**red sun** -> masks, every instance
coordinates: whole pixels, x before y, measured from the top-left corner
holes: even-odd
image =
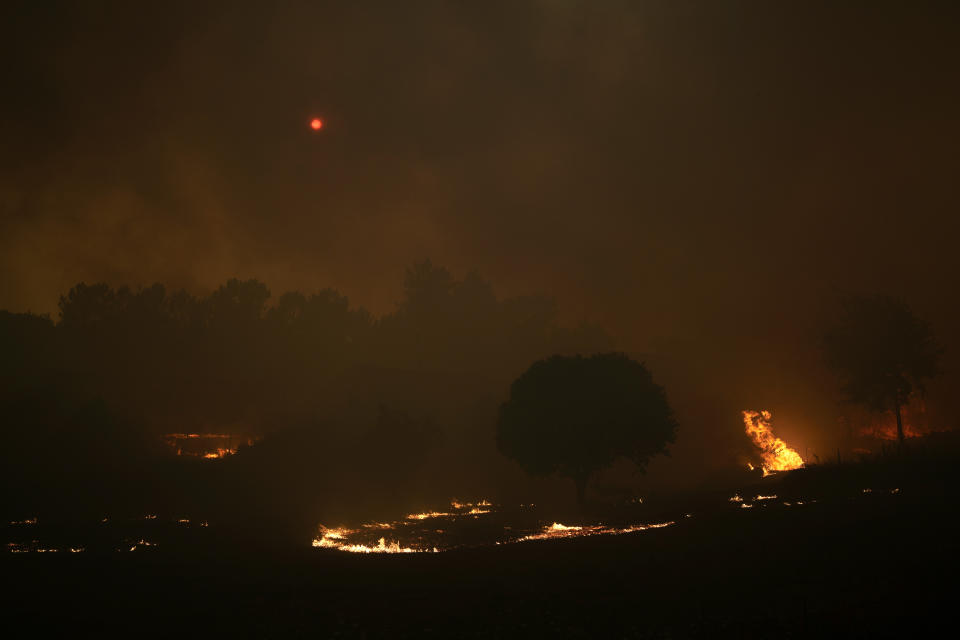
[[[323,126],[322,120],[318,118],[315,118],[310,121],[310,127],[315,131],[320,130]]]

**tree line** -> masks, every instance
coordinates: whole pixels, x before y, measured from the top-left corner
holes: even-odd
[[[269,428],[264,420],[277,415],[321,410],[331,381],[372,369],[379,372],[453,372],[506,383],[532,361],[551,354],[604,351],[614,346],[611,337],[597,326],[562,327],[555,301],[542,295],[499,299],[490,284],[474,272],[458,280],[446,269],[423,260],[406,269],[401,298],[394,311],[378,317],[363,308],[351,305],[347,297],[330,288],[310,294],[294,291],[274,296],[262,281],[231,279],[206,296],[194,296],[182,290],[169,292],[161,283],[138,289],[79,283],[60,297],[58,319],[5,312],[0,320],[6,378],[24,380],[24,371],[52,378],[105,400],[128,416],[150,416],[155,428],[183,432],[205,424]],[[167,429],[173,420],[199,423]]]
[[[271,504],[302,500],[357,502],[384,504],[434,491],[446,499],[461,479],[485,474],[498,463],[491,428],[497,403],[510,382],[533,361],[556,353],[590,353],[610,350],[614,340],[598,326],[563,326],[554,300],[544,296],[498,297],[491,284],[474,272],[459,279],[442,267],[423,260],[406,269],[399,301],[391,312],[378,316],[350,303],[346,296],[332,289],[274,294],[259,280],[231,279],[205,296],[155,285],[137,288],[79,283],[61,296],[57,318],[0,311],[0,416],[5,444],[2,457],[4,503],[32,510],[37,504],[82,505],[92,512],[150,501],[202,499],[201,509],[246,485],[246,504]],[[258,445],[237,453],[227,465],[190,466],[186,460],[173,463],[163,433],[244,433],[260,440]],[[438,475],[450,479],[447,488],[435,483]]]

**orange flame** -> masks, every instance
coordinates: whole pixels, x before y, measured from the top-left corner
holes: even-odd
[[[242,442],[244,437],[221,433],[170,433],[163,436],[164,441],[175,450],[177,456],[197,457],[209,460],[220,459],[236,453],[238,442]],[[255,438],[246,438],[247,445],[251,445],[255,442]],[[214,441],[227,441],[219,443]]]
[[[804,462],[800,455],[783,441],[772,433],[772,414],[768,411],[743,411],[743,418],[746,433],[753,439],[754,443],[761,451],[763,476],[765,477],[775,472],[796,469],[804,466]]]
[[[931,417],[928,413],[926,404],[923,398],[915,394],[901,408],[901,416],[903,433],[905,438],[919,438],[937,432],[947,430],[941,425],[931,424]],[[896,414],[892,411],[887,411],[878,416],[871,414],[863,423],[858,430],[859,435],[867,438],[891,441],[898,439]]]
[[[607,527],[602,525],[588,526],[569,526],[557,523],[544,527],[540,533],[532,534],[519,538],[518,542],[549,539],[578,537],[600,535],[618,535],[632,532],[665,527],[673,525],[674,521],[642,525],[635,525],[623,528]]]
[[[221,448],[217,448],[216,450],[205,453],[203,456],[206,459],[218,459],[236,453],[236,449]]]
[[[430,511],[407,515],[404,519],[390,523],[378,522],[365,523],[356,528],[318,526],[318,533],[312,541],[312,547],[367,554],[392,553],[434,553],[455,547],[444,544],[436,546],[424,544],[424,537],[418,534],[419,546],[403,546],[399,540],[388,541],[387,535],[409,536],[411,531],[423,526],[417,522],[440,518],[454,519],[492,513],[497,507],[485,499],[475,503],[455,501],[451,501],[452,513]],[[524,541],[602,535],[616,535],[670,526],[674,521],[616,527],[600,524],[592,525],[566,525],[555,522],[525,536],[516,537],[509,526],[502,527],[507,539],[495,541],[497,545]],[[385,534],[374,545],[366,531],[379,530]],[[430,533],[443,534],[446,530],[429,525]]]
[[[355,530],[343,528],[328,528],[320,526],[320,534],[312,541],[312,546],[316,548],[326,548],[355,553],[406,553],[437,552],[437,548],[429,549],[420,549],[408,547],[403,547],[397,542],[388,542],[382,537],[378,540],[378,544],[372,546],[360,544],[348,544],[345,538]]]
[[[890,416],[877,423],[865,427],[860,430],[860,435],[876,439],[892,441],[898,439],[898,435],[895,418]],[[905,438],[916,438],[926,434],[911,424],[904,421],[902,427]]]

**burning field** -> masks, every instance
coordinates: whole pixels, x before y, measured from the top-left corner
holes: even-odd
[[[623,499],[585,510],[561,511],[533,504],[497,504],[489,499],[455,500],[417,512],[397,515],[390,519],[318,525],[310,543],[317,550],[361,554],[417,554],[568,539],[619,536],[677,526],[689,518],[708,519],[725,510],[746,513],[801,507],[818,502],[820,495],[790,480],[803,480],[818,464],[808,468],[804,460],[788,443],[774,434],[771,411],[742,411],[744,434],[754,446],[754,463],[746,464],[750,471],[761,470],[763,475],[744,472],[741,484],[727,486],[726,494],[702,492],[693,500],[678,495]],[[105,516],[90,524],[86,530],[94,533],[85,537],[50,537],[47,523],[28,513],[6,523],[5,551],[12,553],[84,552],[88,550],[137,553],[210,544],[217,538],[218,523],[175,513],[159,514],[147,511],[145,515]],[[245,443],[238,437],[212,433],[206,434],[171,434],[166,438],[177,454],[202,460],[226,456]],[[879,495],[900,495],[899,487],[877,488],[865,483],[834,487],[849,499],[872,499]]]
[[[749,479],[734,494],[727,486],[696,497],[698,504],[659,496],[602,510],[604,523],[583,521],[534,505],[514,506],[460,501],[388,520],[347,527],[324,527],[295,553],[273,553],[262,547],[231,545],[215,523],[183,522],[153,512],[128,521],[118,517],[95,525],[125,539],[102,549],[57,544],[46,538],[44,518],[29,517],[6,523],[6,533],[17,532],[23,542],[7,546],[6,565],[16,571],[17,607],[41,618],[39,608],[49,611],[51,586],[67,584],[55,610],[86,620],[108,598],[131,624],[142,624],[161,602],[172,627],[195,629],[208,622],[215,634],[229,629],[267,637],[278,630],[286,637],[308,628],[318,637],[463,637],[462,629],[479,630],[467,637],[510,637],[518,627],[553,637],[802,637],[799,629],[832,630],[851,607],[848,584],[883,585],[867,595],[886,592],[890,563],[876,563],[876,557],[898,552],[922,534],[927,544],[918,546],[925,560],[941,554],[953,529],[932,529],[934,540],[914,523],[932,515],[923,492],[874,484],[836,495],[798,493],[789,481],[811,472],[804,470]],[[782,553],[755,553],[764,548],[787,548],[805,571],[781,572]],[[845,572],[842,592],[827,569],[838,553],[833,545],[842,545]],[[825,523],[863,535],[831,537],[829,549],[818,544]],[[93,574],[107,576],[98,590],[85,591]],[[135,590],[128,587],[132,568],[145,577]],[[193,534],[191,546],[177,546],[177,534]],[[934,569],[932,561],[893,565]],[[765,586],[747,602],[741,594],[755,591],[757,583]],[[734,635],[709,633],[716,627],[734,630]],[[228,615],[210,617],[210,609]],[[924,573],[913,584],[925,585]]]
[[[448,504],[382,521],[318,526],[311,546],[317,549],[360,554],[392,554],[435,553],[464,548],[491,547],[550,540],[624,535],[668,527],[724,504],[740,510],[773,505],[792,506],[805,504],[806,500],[797,497],[777,499],[778,491],[744,487],[731,498],[712,498],[714,505],[694,508],[662,501],[658,507],[636,498],[605,506],[602,515],[587,516],[580,512],[562,514],[533,504],[501,505],[486,499],[470,501],[454,499]],[[100,550],[134,552],[161,549],[173,544],[181,544],[188,532],[192,543],[210,536],[206,520],[186,518],[181,514],[157,515],[149,512],[142,516],[114,518],[107,516],[96,524]],[[776,474],[805,467],[799,454],[773,433],[770,411],[744,411],[742,415],[746,434],[755,446],[766,484],[776,482]],[[207,459],[229,456],[240,446],[253,443],[249,439],[218,433],[174,433],[164,438],[179,456]],[[37,517],[29,516],[9,523],[7,552],[83,551],[90,545],[81,540],[70,540],[60,544],[44,543]],[[740,492],[754,497],[741,499]]]
[[[818,498],[799,495],[781,481],[785,475],[772,472],[760,482],[746,485],[734,494],[702,496],[694,503],[680,498],[659,505],[656,501],[638,501],[605,507],[601,521],[569,514],[566,523],[557,521],[555,512],[532,505],[500,506],[485,500],[474,502],[453,501],[443,509],[412,513],[393,521],[373,521],[353,526],[319,526],[311,544],[314,549],[357,554],[429,554],[469,548],[483,548],[561,540],[628,535],[678,526],[690,519],[712,519],[723,513],[792,509],[818,503]],[[5,549],[8,553],[80,553],[84,551],[138,553],[178,549],[202,548],[216,542],[218,528],[204,520],[156,515],[152,513],[133,518],[104,518],[87,528],[96,532],[92,537],[63,539],[50,531],[39,518],[33,517],[8,522],[4,527],[6,536]],[[845,499],[874,500],[881,496],[899,496],[900,489],[862,487],[850,493]]]

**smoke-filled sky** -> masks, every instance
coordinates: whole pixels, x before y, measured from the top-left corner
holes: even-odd
[[[79,281],[138,285],[158,281],[204,293],[231,276],[261,278],[275,292],[334,287],[377,313],[394,308],[405,265],[427,257],[461,275],[476,268],[503,294],[544,293],[556,297],[569,323],[586,319],[609,328],[628,351],[647,354],[701,386],[698,394],[733,393],[732,403],[797,401],[819,394],[815,334],[837,295],[850,292],[898,294],[930,321],[946,346],[960,348],[958,202],[960,16],[951,2],[584,1],[432,2],[89,2],[5,2],[0,135],[3,150],[0,180],[0,309],[56,313],[57,296]],[[308,127],[313,116],[325,120],[320,133]]]

